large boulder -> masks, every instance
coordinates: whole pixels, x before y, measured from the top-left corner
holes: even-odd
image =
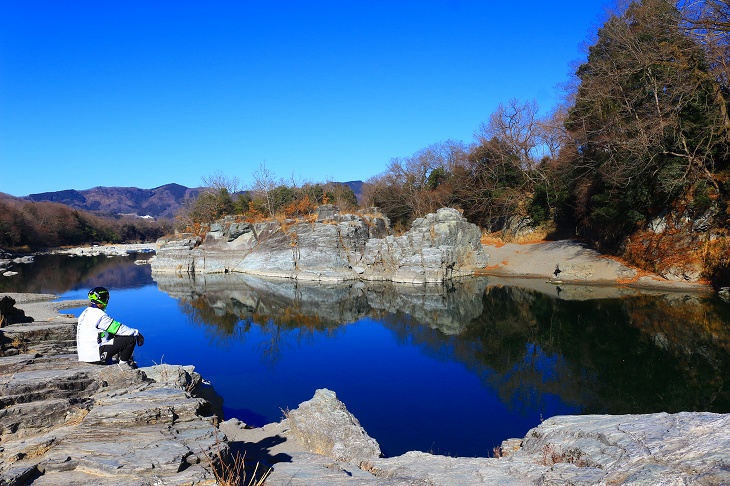
[[[328,456],[338,461],[358,463],[365,459],[374,459],[380,457],[381,453],[378,443],[366,433],[358,421],[337,398],[335,392],[325,389],[318,389],[311,400],[301,403],[297,409],[288,412],[287,416],[291,430],[291,435],[311,453]]]
[[[524,485],[691,484],[713,485],[730,484],[730,472],[727,467],[730,447],[730,414],[684,412],[675,414],[558,416],[550,418],[528,432],[524,438],[506,440],[492,452],[494,457],[452,457],[413,451],[394,457],[379,457],[379,447],[360,427],[331,390],[318,390],[312,399],[303,403],[275,428],[277,442],[263,440],[260,435],[247,436],[254,431],[243,431],[243,439],[257,436],[259,441],[277,444],[277,450],[285,460],[276,463],[266,481],[267,486],[302,486],[310,484],[400,486],[423,484],[438,486],[465,485],[489,485],[520,486]]]
[[[372,239],[367,243],[363,260],[365,267],[362,278],[388,280],[407,283],[431,283],[442,282],[456,276],[472,275],[474,270],[484,268],[488,262],[488,256],[484,254],[480,239],[482,234],[477,226],[467,222],[456,209],[442,208],[435,213],[415,220],[410,230],[400,237],[389,236],[382,239]]]

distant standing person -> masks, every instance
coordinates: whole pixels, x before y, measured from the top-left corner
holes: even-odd
[[[110,296],[109,291],[103,287],[95,287],[88,292],[90,304],[79,316],[77,328],[77,351],[79,361],[102,364],[111,364],[113,355],[119,354],[118,365],[124,369],[133,369],[137,366],[132,357],[136,345],[143,346],[144,338],[138,330],[124,325],[112,318],[105,312]]]

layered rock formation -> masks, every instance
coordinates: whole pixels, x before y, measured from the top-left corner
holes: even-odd
[[[329,206],[321,208],[316,222],[287,221],[283,222],[239,223],[231,219],[225,219],[214,224],[203,239],[188,236],[158,242],[157,256],[151,261],[153,273],[203,274],[210,273],[244,273],[262,276],[318,281],[377,280],[414,283],[442,282],[453,277],[469,275],[486,266],[488,259],[483,252],[478,227],[466,221],[457,210],[446,208],[415,221],[407,233],[400,237],[390,236],[387,218],[379,215],[340,215],[336,208]]]
[[[553,485],[686,484],[713,485],[730,484],[730,431],[730,415],[709,413],[680,413],[676,414],[572,416],[552,417],[527,433],[526,438],[505,440],[491,458],[465,458],[441,456],[415,451],[391,458],[380,458],[379,448],[331,391],[323,389],[316,392],[314,397],[288,413],[288,418],[277,427],[266,426],[282,441],[297,440],[288,448],[280,442],[276,451],[281,461],[275,464],[265,484],[269,486],[301,486],[314,484],[403,486],[424,485]],[[255,437],[264,442],[256,430],[238,430],[242,441]],[[231,437],[237,436],[237,431],[226,428]]]
[[[228,445],[214,425],[215,417],[210,403],[195,392],[205,388],[193,367],[163,365],[132,371],[123,371],[115,365],[101,366],[78,362],[75,351],[76,319],[72,316],[55,315],[47,320],[13,324],[3,327],[0,336],[0,485],[43,485],[74,484],[79,485],[128,484],[195,484],[214,481],[212,466],[229,455]],[[84,305],[83,301],[65,303],[68,307]]]

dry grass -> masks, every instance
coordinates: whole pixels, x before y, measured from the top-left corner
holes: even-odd
[[[574,448],[563,451],[559,448],[551,444],[545,444],[542,449],[542,460],[541,464],[544,466],[551,466],[558,463],[569,463],[579,467],[591,467],[590,461],[583,452],[578,449]]]
[[[481,243],[493,246],[499,247],[503,246],[507,243],[524,244],[529,244],[542,243],[547,241],[546,239],[548,232],[544,230],[537,230],[527,235],[516,237],[505,237],[502,232],[492,233],[483,233],[481,237]]]
[[[208,465],[213,474],[217,485],[222,486],[263,486],[271,471],[271,468],[258,477],[258,462],[252,473],[251,478],[248,478],[245,470],[245,454],[241,454],[237,453],[233,458],[224,457],[216,430],[216,437],[215,450],[212,457],[208,454],[203,453],[208,462]]]

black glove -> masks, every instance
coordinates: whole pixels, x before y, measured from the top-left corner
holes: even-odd
[[[140,333],[136,336],[136,340],[137,346],[142,346],[144,343],[144,338],[142,334]]]

